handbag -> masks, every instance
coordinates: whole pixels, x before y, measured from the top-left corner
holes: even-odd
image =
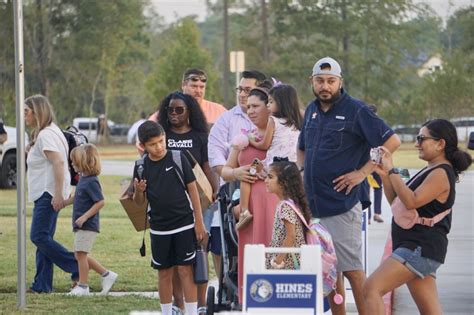
[[[397,195],[393,201],[391,205],[391,209],[394,219],[395,223],[404,229],[410,229],[416,224],[432,227],[446,217],[452,210],[451,208],[444,211],[438,214],[431,218],[421,217],[418,213],[416,209],[407,209]],[[437,165],[430,168],[426,168],[413,177],[410,181],[411,183],[416,178],[420,176],[429,170],[437,166]]]

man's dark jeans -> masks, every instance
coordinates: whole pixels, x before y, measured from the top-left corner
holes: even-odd
[[[78,266],[73,252],[69,251],[53,239],[55,233],[58,214],[53,208],[51,203],[52,197],[49,193],[45,192],[41,197],[34,202],[30,238],[37,248],[36,255],[36,274],[30,289],[36,292],[48,293],[52,291],[53,273],[53,263],[65,271],[72,274],[71,279],[78,279]]]

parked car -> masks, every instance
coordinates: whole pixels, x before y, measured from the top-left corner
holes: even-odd
[[[75,127],[88,138],[88,141],[95,144],[98,140],[98,118],[90,117],[78,117],[73,119],[73,126]],[[109,130],[109,134],[112,138],[113,142],[117,143],[120,142],[125,142],[127,133],[130,126],[125,124],[117,124],[110,120],[108,120],[107,123]]]
[[[399,136],[401,141],[404,142],[414,142],[421,126],[419,125],[413,124],[415,125],[396,125],[392,127],[395,133]]]
[[[455,118],[451,119],[451,122],[455,125],[458,136],[458,140],[461,141],[467,141],[471,132],[474,132],[474,117],[457,117],[459,118]]]
[[[73,126],[75,127],[88,138],[88,141],[93,143],[97,142],[98,138],[97,134],[98,128],[98,118],[90,117],[78,117],[73,119]],[[108,120],[107,124],[110,130],[112,129],[115,124],[112,120]]]
[[[7,131],[8,138],[6,142],[0,145],[0,187],[3,188],[11,189],[16,187],[17,179],[17,166],[16,162],[17,144],[16,142],[17,138],[16,132],[16,128],[5,126],[5,130]],[[28,144],[28,137],[29,136],[25,135],[25,143]]]

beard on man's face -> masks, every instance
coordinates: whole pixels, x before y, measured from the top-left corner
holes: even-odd
[[[313,85],[312,88],[313,93],[318,100],[322,103],[332,104],[334,103],[340,98],[341,94],[341,89],[338,89],[336,93],[332,94],[328,91],[323,91],[326,92],[324,96],[321,96],[322,92],[318,94],[315,90]],[[331,95],[329,96],[325,95],[327,94]]]

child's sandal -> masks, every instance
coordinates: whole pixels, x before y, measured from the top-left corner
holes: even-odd
[[[248,209],[244,209],[240,216],[238,223],[236,225],[236,229],[239,230],[243,229],[249,225],[252,221],[253,220],[253,216],[249,211]]]

